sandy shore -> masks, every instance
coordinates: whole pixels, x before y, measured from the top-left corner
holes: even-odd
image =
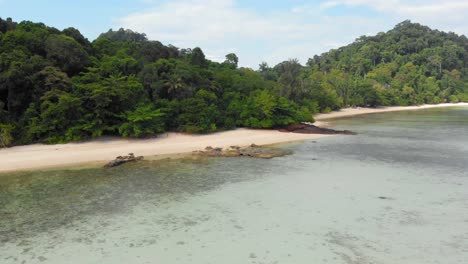
[[[354,116],[368,114],[381,113],[388,112],[405,111],[426,109],[435,108],[454,107],[458,107],[462,106],[464,107],[468,107],[468,103],[456,103],[458,104],[444,103],[446,104],[429,105],[413,106],[399,107],[401,106],[390,107],[368,108],[344,108],[339,111],[335,111],[330,113],[322,114],[315,115],[314,117],[317,122],[318,126],[325,124],[327,120]]]
[[[274,130],[237,129],[232,131],[223,132],[207,135],[189,135],[177,133],[171,133],[165,134],[158,138],[143,140],[132,140],[116,138],[101,139],[83,143],[73,143],[58,145],[47,145],[39,144],[0,149],[0,172],[5,172],[62,167],[73,166],[92,163],[100,166],[120,155],[125,155],[129,153],[135,153],[135,155],[152,156],[170,155],[190,153],[197,150],[203,150],[206,146],[221,147],[225,148],[233,145],[246,146],[254,143],[258,145],[265,145],[321,138],[326,135],[320,135],[285,133]],[[326,114],[316,115],[317,125],[325,126],[327,120],[366,114],[445,107],[460,106],[468,106],[468,102],[458,104],[447,104],[401,107],[361,108],[349,108]]]
[[[71,166],[89,163],[96,163],[96,165],[102,165],[106,162],[113,159],[117,156],[132,153],[145,156],[166,155],[190,153],[196,150],[203,150],[206,146],[221,147],[225,148],[233,145],[246,146],[254,143],[258,145],[266,145],[278,143],[283,143],[325,137],[325,135],[297,134],[293,133],[284,133],[274,130],[264,130],[239,129],[231,131],[223,132],[207,135],[188,135],[177,133],[171,133],[165,134],[158,138],[145,140],[109,139],[103,139],[82,143],[73,143],[57,145],[47,145],[39,144],[14,147],[6,149],[0,149],[0,172],[6,172]]]

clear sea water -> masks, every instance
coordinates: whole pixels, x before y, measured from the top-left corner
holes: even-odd
[[[234,158],[149,161],[113,169],[91,169],[13,173],[0,175],[0,263],[194,263],[198,264],[283,263],[393,264],[468,263],[468,108],[448,108],[368,115],[333,122],[336,127],[357,132],[358,136],[337,136],[279,146],[294,151],[293,155],[269,160]]]

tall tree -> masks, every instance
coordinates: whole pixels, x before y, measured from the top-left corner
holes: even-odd
[[[197,47],[193,49],[191,55],[191,59],[190,61],[192,65],[195,65],[203,68],[204,67],[207,65],[205,55],[201,49],[202,48]]]
[[[230,53],[226,55],[226,61],[225,59],[224,63],[230,65],[234,68],[237,68],[238,66],[239,59],[236,54],[232,53]]]

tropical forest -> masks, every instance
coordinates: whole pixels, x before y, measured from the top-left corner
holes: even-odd
[[[242,127],[259,129],[278,128],[302,122],[313,122],[313,114],[332,111],[345,107],[403,106],[468,101],[468,38],[449,32],[443,32],[409,21],[402,22],[386,33],[361,37],[351,44],[310,58],[304,66],[295,57],[272,66],[264,62],[256,69],[240,67],[237,54],[226,54],[224,63],[207,60],[201,47],[188,48],[165,45],[155,40],[149,40],[145,34],[126,29],[109,30],[91,42],[73,27],[62,30],[39,23],[28,21],[16,22],[9,18],[0,19],[0,147],[36,143],[62,143],[106,136],[116,136],[136,138],[152,137],[168,131],[191,133],[208,133]]]

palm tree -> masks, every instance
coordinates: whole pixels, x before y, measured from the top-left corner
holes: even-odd
[[[169,96],[173,99],[175,98],[179,98],[183,93],[185,88],[185,85],[181,77],[178,76],[174,74],[173,74],[169,76],[169,77],[165,82],[164,84],[167,88],[167,92]]]

